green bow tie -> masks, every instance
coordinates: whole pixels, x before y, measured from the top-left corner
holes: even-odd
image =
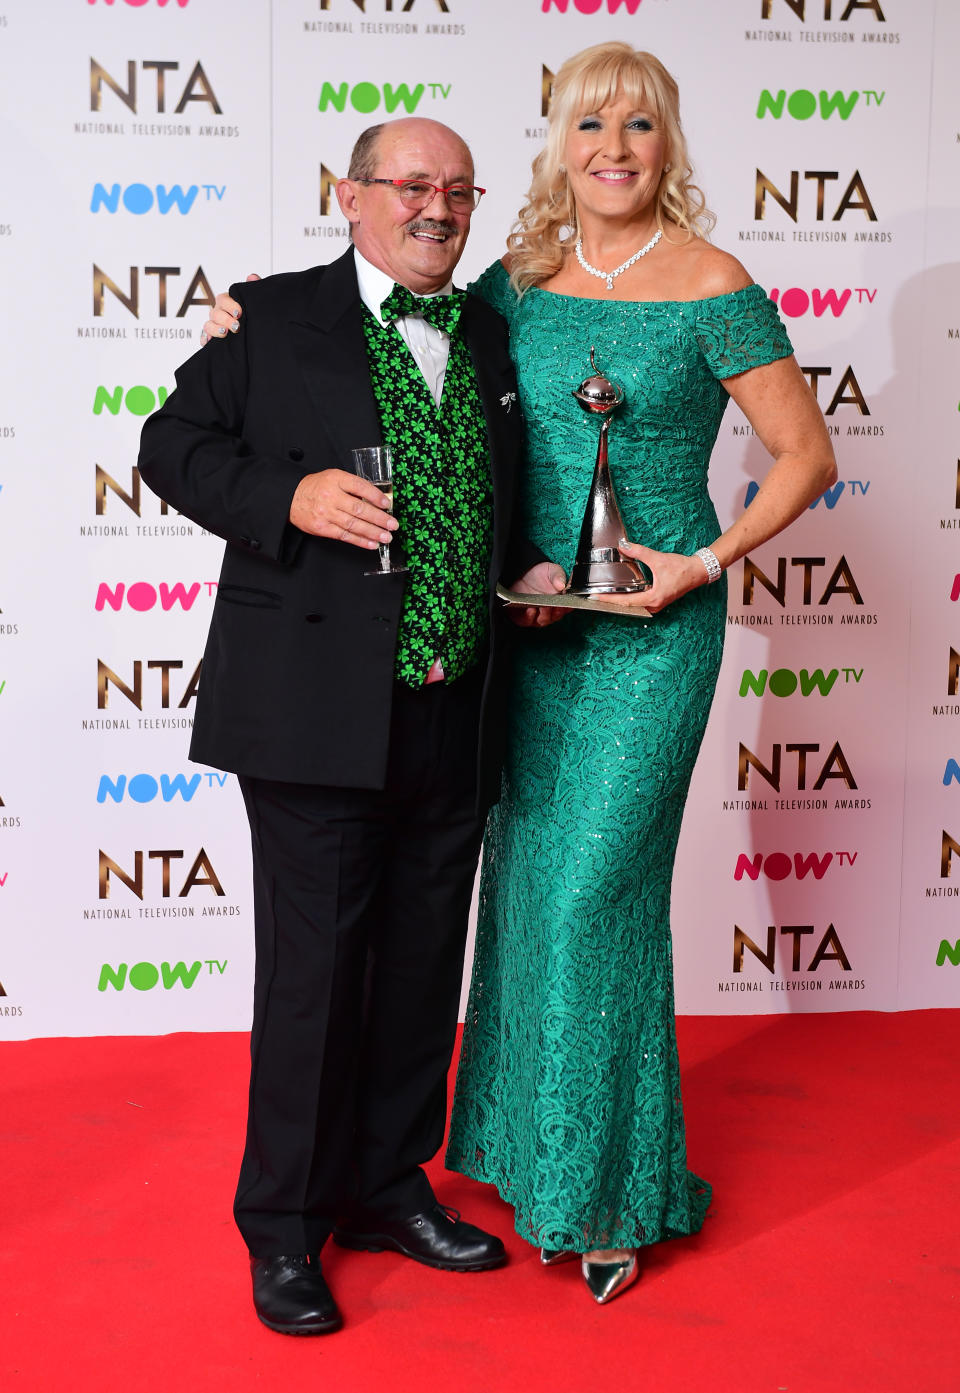
[[[465,299],[465,292],[455,290],[450,296],[417,297],[404,286],[396,284],[381,305],[381,316],[387,323],[408,315],[419,315],[438,329],[448,334],[453,334],[459,320]]]

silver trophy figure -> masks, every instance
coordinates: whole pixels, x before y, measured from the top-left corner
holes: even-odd
[[[590,358],[593,375],[585,379],[573,394],[585,411],[602,416],[594,474],[580,533],[576,557],[565,593],[585,597],[639,593],[651,586],[639,562],[622,555],[618,546],[619,539],[626,535],[609,468],[607,438],[612,414],[624,400],[624,389],[601,373],[595,361],[595,350],[591,347]]]

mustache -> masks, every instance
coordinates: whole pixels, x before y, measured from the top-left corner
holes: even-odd
[[[418,232],[425,232],[447,238],[454,235],[454,230],[449,224],[431,219],[420,219],[407,225],[408,234],[414,234]]]

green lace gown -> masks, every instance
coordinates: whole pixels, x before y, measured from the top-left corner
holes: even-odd
[[[587,1251],[600,1247],[636,1247],[700,1229],[710,1198],[709,1185],[688,1171],[675,1031],[669,910],[673,864],[689,782],[705,728],[721,660],[727,591],[723,581],[688,594],[649,623],[577,611],[553,627],[519,633],[512,690],[512,727],[502,800],[490,815],[484,849],[474,967],[446,1161],[447,1167],[494,1185],[515,1210],[517,1233],[537,1246]],[[792,352],[775,308],[759,286],[702,301],[635,304],[574,298],[533,289],[517,301],[498,262],[473,287],[507,317],[529,439],[524,506],[526,532],[550,558],[571,566],[592,472],[598,428],[570,395],[589,371],[589,349],[595,344],[600,369],[623,383],[627,396],[610,429],[610,465],[629,536],[660,550],[691,553],[721,531],[706,488],[708,463],[728,397],[720,380]]]

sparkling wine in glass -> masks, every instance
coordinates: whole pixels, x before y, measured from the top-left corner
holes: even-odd
[[[374,484],[388,500],[390,512],[393,507],[393,475],[392,452],[387,445],[352,449],[352,455],[356,473]],[[390,543],[379,544],[380,569],[363,573],[370,575],[404,574],[408,567],[391,562]]]

